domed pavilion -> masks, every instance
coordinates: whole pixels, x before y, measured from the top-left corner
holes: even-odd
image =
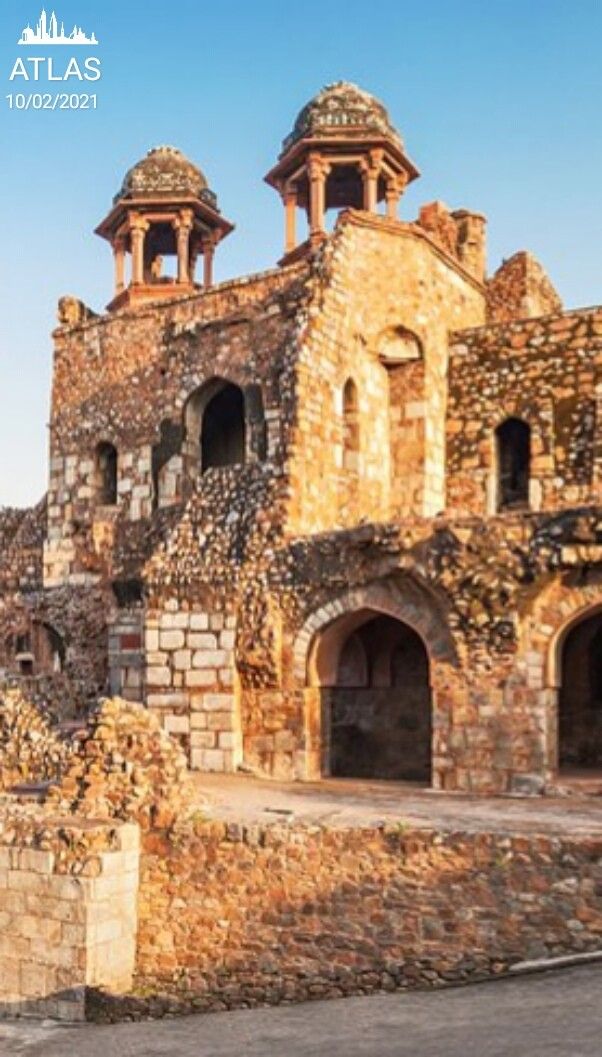
[[[396,218],[398,201],[406,186],[419,175],[419,171],[406,154],[402,138],[391,122],[383,104],[370,94],[352,83],[340,81],[326,86],[300,111],[292,131],[284,140],[278,162],[265,177],[266,181],[280,192],[285,206],[286,218],[285,261],[293,259],[303,250],[297,246],[296,213],[298,207],[306,211],[309,225],[309,245],[317,244],[325,235],[324,214],[329,209],[355,208],[376,212],[379,202],[386,201],[387,216]]]
[[[215,194],[210,188],[203,172],[177,149],[169,145],[154,148],[127,172],[109,214],[95,230],[112,244],[115,262],[115,295],[108,308],[112,310],[149,300],[157,300],[194,292],[198,287],[195,281],[195,269],[198,255],[204,256],[203,287],[212,285],[213,257],[217,243],[233,230],[233,225],[221,215]],[[175,257],[177,261],[176,276],[163,273],[164,257]],[[128,254],[131,259],[129,283],[125,275]]]

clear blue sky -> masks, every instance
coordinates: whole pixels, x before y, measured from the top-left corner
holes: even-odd
[[[384,100],[423,174],[404,199],[402,215],[412,219],[420,203],[440,197],[451,206],[476,208],[489,215],[489,268],[518,249],[529,248],[543,261],[568,306],[602,303],[602,137],[599,117],[602,99],[602,5],[592,0],[421,0],[306,0],[298,5],[275,0],[173,0],[169,3],[137,0],[55,0],[58,18],[97,34],[102,65],[97,112],[10,112],[5,97],[9,91],[36,89],[8,79],[16,57],[37,52],[15,46],[23,26],[37,21],[42,0],[1,0],[0,47],[4,86],[0,120],[2,214],[0,371],[0,505],[32,503],[44,492],[52,330],[58,296],[71,292],[99,310],[111,295],[112,267],[109,247],[91,232],[104,215],[126,169],[156,143],[176,144],[204,169],[225,213],[238,227],[217,253],[218,279],[272,266],[281,251],[283,226],[279,199],[262,181],[299,109],[324,83],[342,78],[355,81]],[[71,49],[54,48],[57,63]]]

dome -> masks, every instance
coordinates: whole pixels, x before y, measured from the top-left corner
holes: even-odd
[[[158,146],[148,151],[147,155],[127,172],[120,190],[115,197],[115,201],[125,198],[152,197],[176,197],[181,196],[203,198],[215,207],[216,202],[214,194],[210,191],[205,177],[201,170],[190,161],[186,157],[180,150],[171,146]]]
[[[324,137],[335,136],[339,138],[342,133],[385,136],[393,139],[403,149],[401,138],[390,121],[388,113],[383,104],[370,94],[352,83],[341,81],[324,86],[317,95],[303,107],[297,118],[292,132],[283,142],[283,153],[303,137]]]

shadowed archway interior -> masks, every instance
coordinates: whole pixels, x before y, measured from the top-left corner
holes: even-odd
[[[597,613],[581,621],[569,631],[562,648],[561,667],[562,678],[559,699],[559,767],[602,767],[602,611]]]
[[[431,781],[431,694],[427,651],[419,635],[407,625],[389,615],[376,615],[367,611],[362,615],[355,614],[350,622],[344,618],[341,624],[342,636],[337,628],[331,629],[330,640],[337,656],[331,655],[323,685],[324,701],[329,718],[330,772],[333,776]]]

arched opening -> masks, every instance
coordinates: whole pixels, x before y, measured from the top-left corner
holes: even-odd
[[[152,502],[153,512],[178,500],[178,472],[181,466],[182,429],[180,424],[166,419],[160,423],[160,440],[152,447],[151,464],[151,469],[153,488],[153,497]]]
[[[243,392],[236,386],[229,383],[223,386],[208,403],[203,414],[201,436],[201,463],[203,471],[212,467],[221,467],[245,463],[245,413]]]
[[[358,459],[360,444],[358,395],[357,387],[353,379],[349,378],[346,382],[343,389],[343,460],[344,468],[356,472],[358,468]]]
[[[139,579],[131,578],[125,580],[117,581],[113,581],[112,586],[113,593],[119,608],[128,608],[142,604],[144,597],[143,584]]]
[[[517,418],[508,418],[498,426],[495,432],[497,476],[497,506],[499,511],[529,506],[529,492],[531,449],[531,430],[527,423]]]
[[[584,618],[569,630],[561,647],[560,664],[561,678],[559,696],[559,768],[602,768],[602,611],[594,614]]]
[[[47,623],[34,623],[32,627],[32,642],[37,672],[46,674],[62,672],[64,668],[66,657],[66,649],[64,639],[56,629]]]
[[[246,439],[245,400],[243,392],[237,385],[220,379],[215,379],[196,390],[188,400],[185,411],[186,448],[188,456],[199,460],[202,472],[213,467],[223,467],[242,464],[246,461]]]
[[[432,706],[428,655],[422,639],[410,626],[391,616],[365,610],[341,618],[328,627],[322,635],[314,661],[323,690],[324,721],[329,750],[325,767],[332,776],[405,780],[431,782]]]
[[[100,505],[113,505],[117,504],[118,462],[118,454],[115,446],[107,442],[101,442],[96,448],[96,481],[97,499]]]

